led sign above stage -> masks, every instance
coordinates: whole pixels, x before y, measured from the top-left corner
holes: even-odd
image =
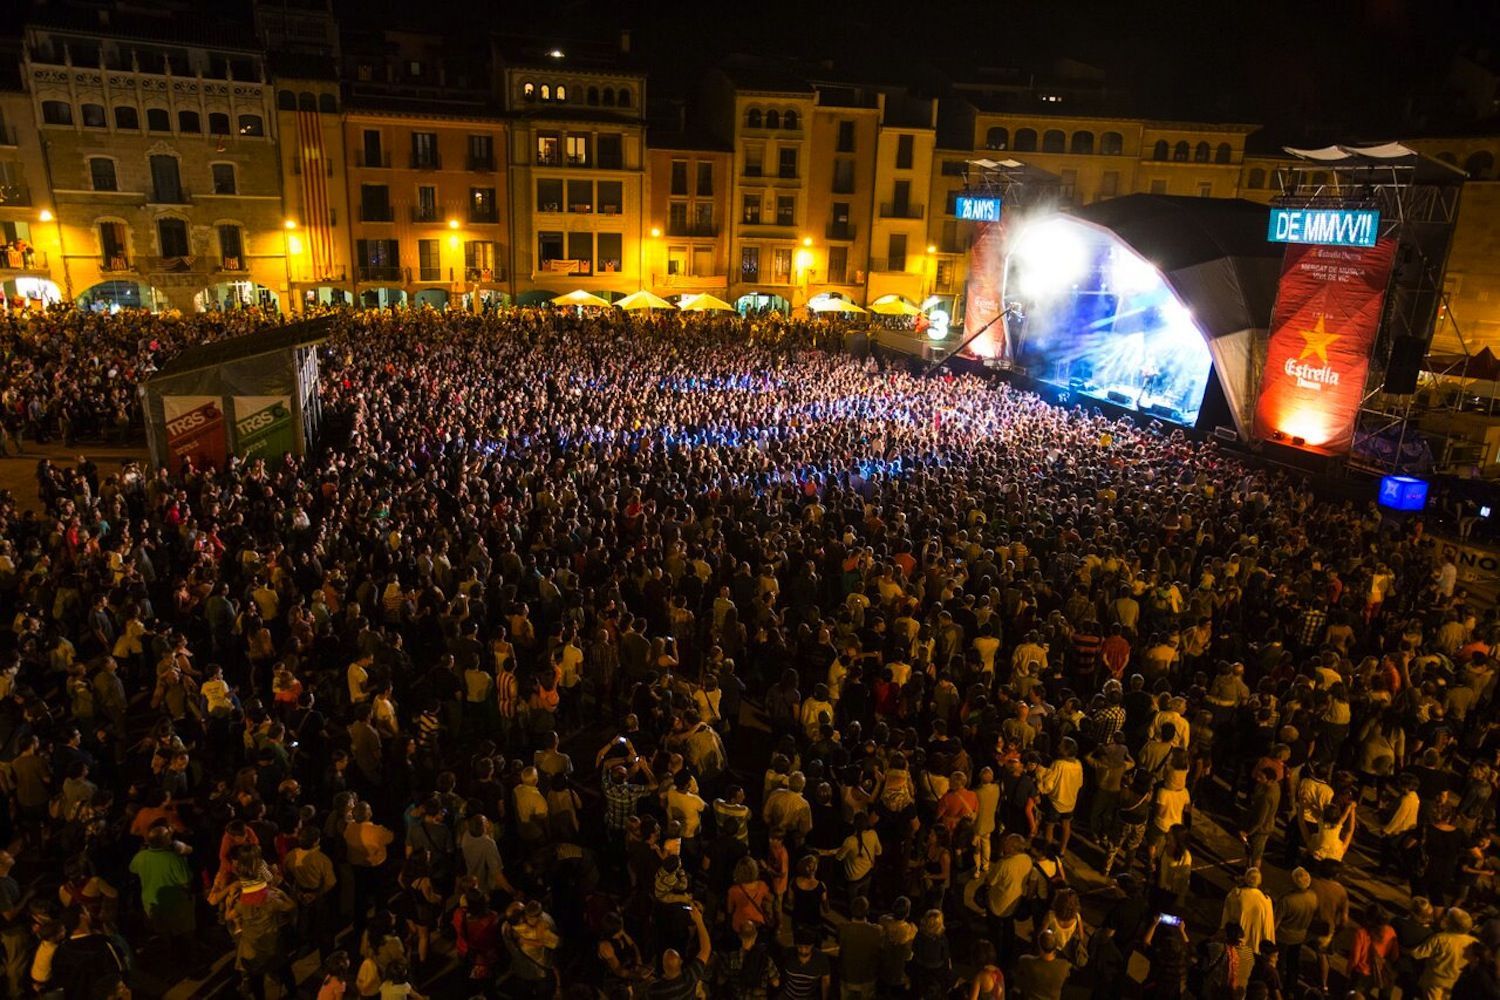
[[[1380,216],[1378,210],[1355,209],[1274,208],[1271,211],[1267,239],[1272,242],[1357,247],[1373,247],[1377,243]]]
[[[955,215],[960,221],[999,222],[1001,217],[1002,201],[999,197],[981,197],[958,195],[955,199]]]

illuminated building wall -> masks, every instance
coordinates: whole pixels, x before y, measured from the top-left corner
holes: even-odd
[[[280,149],[286,249],[291,291],[288,308],[299,312],[309,304],[352,301],[354,276],[349,205],[343,116],[338,85],[335,80],[282,78],[276,80],[278,134],[283,137]]]
[[[807,263],[805,296],[834,293],[863,304],[867,282],[874,280],[868,271],[877,207],[877,149],[881,139],[882,95],[871,89],[819,84],[813,118],[808,192],[809,208],[805,237],[812,240],[812,246],[801,250]]]
[[[56,219],[53,195],[48,183],[46,165],[30,97],[22,89],[0,90],[0,243],[20,245],[18,240],[33,248],[29,255],[18,250],[0,251],[0,286],[9,300],[50,301],[67,293],[54,279],[54,263],[60,276],[62,272],[59,244],[60,227]]]
[[[711,293],[722,299],[727,293],[730,189],[733,158],[728,146],[706,137],[653,133],[648,154],[648,208],[646,213],[647,239],[645,253],[646,286],[662,295]]]
[[[900,294],[920,306],[933,292],[939,267],[938,246],[929,238],[928,213],[936,209],[925,198],[930,189],[936,139],[936,109],[931,103],[905,99],[904,114],[898,114],[895,99],[889,103],[876,152],[876,209],[874,217],[868,293],[871,300],[890,294]]]

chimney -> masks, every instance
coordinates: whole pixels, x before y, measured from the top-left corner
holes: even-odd
[[[628,55],[631,51],[631,30],[627,28],[619,31],[619,49],[620,53]]]

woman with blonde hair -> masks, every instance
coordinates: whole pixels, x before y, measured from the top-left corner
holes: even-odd
[[[911,964],[914,995],[925,1000],[937,1000],[946,996],[952,984],[953,975],[951,955],[946,936],[943,914],[940,909],[933,908],[926,911],[921,919],[913,945]]]
[[[772,890],[761,877],[759,866],[753,858],[745,857],[739,860],[734,869],[734,883],[728,890],[725,907],[734,933],[739,935],[746,925],[754,924],[758,927],[775,927],[776,907]]]

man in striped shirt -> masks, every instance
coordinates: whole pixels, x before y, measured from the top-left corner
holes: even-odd
[[[650,985],[648,995],[652,1000],[691,1000],[697,996],[700,982],[704,979],[706,968],[712,952],[711,940],[699,906],[696,902],[689,905],[697,939],[697,951],[694,957],[685,963],[676,948],[669,948],[663,953],[661,961],[661,976]]]

